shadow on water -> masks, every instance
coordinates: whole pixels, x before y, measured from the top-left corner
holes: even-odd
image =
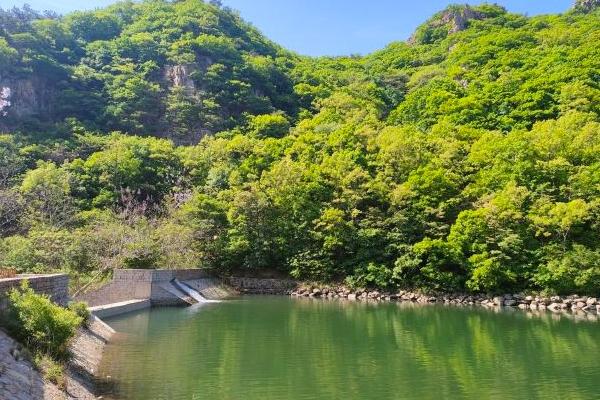
[[[377,304],[271,297],[252,297],[239,300],[183,309],[163,308],[148,310],[109,321],[117,331],[128,333],[107,350],[102,372],[119,382],[117,393],[123,399],[305,399],[328,398],[361,399],[472,399],[590,399],[596,396],[600,373],[597,362],[600,351],[600,324],[585,321],[576,322],[547,313],[538,315],[525,313],[439,306],[421,306],[409,304]]]

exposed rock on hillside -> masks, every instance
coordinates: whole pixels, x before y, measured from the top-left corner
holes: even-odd
[[[488,5],[477,7],[473,7],[466,5],[455,5],[447,8],[434,16],[424,24],[420,26],[409,40],[410,43],[427,44],[436,42],[443,39],[449,35],[466,29],[469,25],[470,21],[490,18],[506,12],[505,9],[499,6],[492,6]]]
[[[190,78],[190,73],[196,70],[197,66],[193,64],[189,65],[179,65],[167,66],[165,69],[165,76],[166,80],[170,83],[172,87],[176,87],[183,88],[187,95],[196,95],[196,87],[194,81]]]
[[[2,122],[10,123],[14,120],[23,120],[31,117],[46,118],[55,112],[54,108],[56,92],[54,85],[50,84],[43,78],[35,76],[31,76],[23,79],[15,78],[4,78],[0,77],[0,118],[0,129],[3,125]]]
[[[600,0],[576,0],[574,7],[575,11],[586,12],[590,12],[596,9],[600,6]]]
[[[280,112],[293,120],[299,109],[289,73],[291,63],[278,61],[289,54],[264,36],[230,9],[200,0],[173,2],[167,0],[152,2],[122,2],[102,11],[74,13],[64,17],[50,16],[30,10],[0,10],[0,122],[0,132],[19,130],[64,133],[65,121],[76,121],[90,130],[115,131],[172,138],[178,144],[196,143],[204,135],[230,129],[245,123],[247,116]],[[154,18],[160,14],[160,25]],[[2,95],[3,88],[11,95]]]

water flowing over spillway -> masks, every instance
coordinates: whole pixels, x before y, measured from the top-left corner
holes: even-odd
[[[175,286],[193,299],[199,303],[209,302],[209,300],[208,300],[197,291],[188,285],[183,282],[182,282],[175,278],[171,281],[174,286]]]

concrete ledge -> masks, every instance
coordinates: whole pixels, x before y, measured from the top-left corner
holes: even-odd
[[[148,299],[144,299],[142,300],[133,300],[114,303],[89,308],[90,312],[94,315],[99,318],[104,318],[111,317],[135,311],[151,307],[151,301]]]

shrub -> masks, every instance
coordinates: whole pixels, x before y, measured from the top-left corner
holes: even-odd
[[[73,311],[61,307],[55,304],[45,295],[36,294],[28,285],[25,280],[20,289],[12,289],[9,294],[9,307],[7,319],[7,326],[11,335],[22,342],[35,353],[44,353],[56,359],[66,359],[68,354],[67,347],[69,340],[75,335],[77,328],[83,323],[83,318]]]
[[[76,263],[77,257],[76,249],[74,248],[73,243],[75,236],[67,230],[47,229],[41,226],[30,231],[27,236],[16,235],[0,240],[0,263],[3,267],[14,268],[18,273],[27,272],[33,272],[37,273],[61,270]]]
[[[345,283],[352,288],[365,288],[369,287],[382,288],[386,288],[392,285],[392,278],[393,274],[392,270],[383,265],[374,263],[368,263],[370,264],[358,266],[353,275],[349,276],[345,279]]]
[[[64,389],[66,388],[65,366],[53,359],[47,355],[39,355],[33,360],[36,367],[42,371],[45,378],[59,387],[59,388]]]
[[[594,296],[598,295],[598,289],[600,286],[600,251],[591,249],[581,245],[574,245],[571,249],[565,251],[560,246],[548,247],[543,257],[547,260],[536,272],[532,279],[541,287],[547,289],[554,293],[563,294],[575,293],[586,294]]]
[[[86,302],[80,301],[78,302],[72,302],[70,303],[68,308],[73,312],[79,316],[81,319],[82,317],[83,322],[87,321],[91,314],[88,308],[88,306]]]

